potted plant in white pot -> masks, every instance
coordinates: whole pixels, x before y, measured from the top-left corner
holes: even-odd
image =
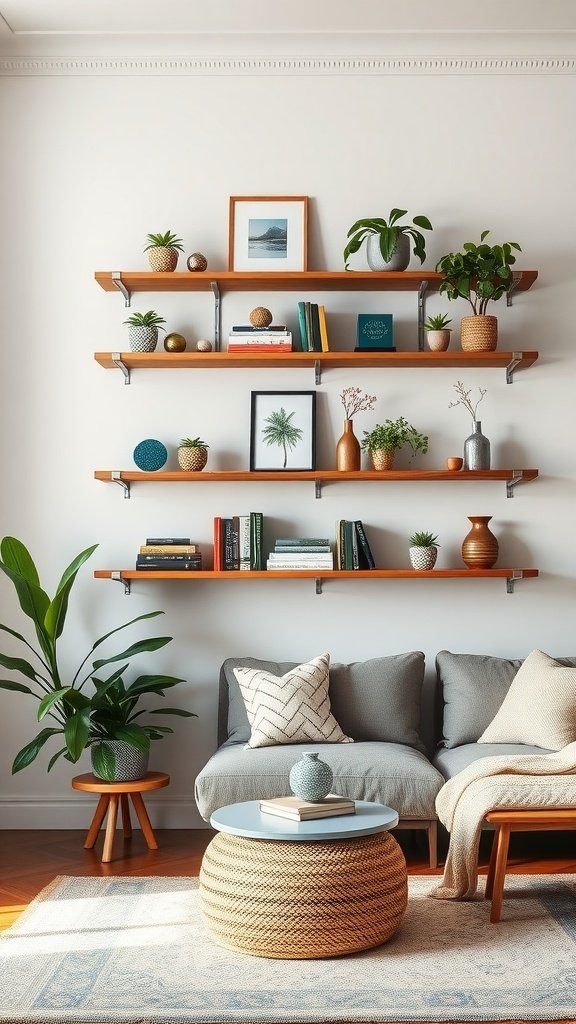
[[[451,330],[448,325],[453,321],[445,314],[439,314],[428,317],[423,325],[426,333],[426,341],[430,351],[445,351],[449,348]]]
[[[175,233],[168,231],[163,233],[151,233],[147,234],[148,245],[144,248],[144,252],[148,252],[148,257],[151,268],[154,272],[172,272],[176,269],[179,253],[183,248],[182,239],[178,238]]]
[[[438,290],[452,300],[463,297],[470,305],[474,314],[461,319],[461,348],[466,351],[494,351],[497,346],[497,317],[485,313],[489,302],[496,301],[510,289],[513,279],[512,267],[516,260],[512,250],[522,251],[518,242],[507,242],[490,246],[485,240],[490,231],[486,230],[481,233],[479,244],[468,242],[464,243],[462,252],[449,253],[439,260],[435,268],[444,275]]]
[[[418,432],[403,416],[393,421],[387,418],[383,425],[377,424],[371,431],[364,431],[364,436],[361,442],[361,447],[370,453],[374,469],[379,470],[389,470],[393,468],[395,452],[407,445],[412,449],[411,459],[418,451],[424,454],[428,451],[428,436]]]
[[[413,252],[423,264],[426,254],[424,237],[419,229],[432,230],[432,226],[428,218],[423,215],[414,216],[412,224],[399,224],[400,219],[408,212],[394,207],[388,216],[388,220],[381,218],[368,218],[359,220],[352,225],[347,234],[349,239],[343,253],[346,271],[350,256],[358,252],[365,240],[367,244],[367,262],[372,271],[404,271],[410,262],[410,239],[412,239]]]
[[[155,350],[158,339],[158,329],[165,330],[162,326],[166,321],[153,310],[143,313],[135,312],[122,323],[129,326],[129,345],[131,351],[140,352],[151,352]]]
[[[178,445],[177,454],[178,462],[182,470],[187,471],[201,471],[205,466],[207,462],[209,445],[198,437],[194,438],[183,438]]]
[[[409,556],[413,569],[428,571],[434,568],[437,558],[439,542],[436,535],[425,531],[417,531],[409,539],[410,546],[409,551]]]
[[[47,719],[51,722],[17,753],[12,766],[13,774],[30,765],[48,741],[59,735],[63,744],[49,760],[48,772],[61,756],[75,764],[85,749],[91,748],[93,773],[107,781],[126,781],[141,777],[147,771],[147,758],[151,741],[159,739],[173,730],[152,720],[148,725],[135,721],[143,714],[197,717],[185,709],[168,707],[143,709],[137,706],[144,695],[164,696],[164,691],[185,681],[179,678],[162,674],[141,675],[128,684],[123,679],[132,658],[142,653],[156,651],[172,641],[172,637],[151,637],[133,643],[119,653],[95,659],[87,666],[97,648],[115,634],[138,622],[164,614],[159,611],[142,614],[96,640],[74,674],[61,669],[57,645],[65,625],[70,593],[79,569],[98,546],[93,545],[80,553],[64,571],[52,599],[41,586],[36,566],[26,547],[18,539],[7,536],[0,542],[0,568],[13,583],[23,612],[34,624],[38,646],[29,642],[22,634],[1,623],[0,629],[24,645],[34,655],[34,662],[0,653],[0,666],[21,675],[26,682],[9,679],[0,679],[0,688],[23,693],[38,700],[37,721]],[[114,666],[109,675],[106,666]]]

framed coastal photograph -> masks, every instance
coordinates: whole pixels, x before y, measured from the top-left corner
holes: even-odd
[[[252,391],[251,396],[250,462],[250,471],[298,471],[315,469],[315,423],[316,391]]]
[[[228,271],[305,271],[307,267],[308,235],[308,196],[231,196],[229,211],[229,244]]]

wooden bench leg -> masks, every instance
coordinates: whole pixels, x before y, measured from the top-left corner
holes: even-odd
[[[109,796],[108,818],[107,821],[102,859],[103,864],[112,861],[112,853],[115,834],[119,800],[118,794],[112,792]]]
[[[123,834],[125,839],[130,839],[132,835],[132,829],[129,805],[127,794],[121,794],[120,800],[121,804]]]
[[[495,923],[500,922],[502,906],[510,835],[511,828],[509,824],[501,824],[497,829],[494,837],[486,885],[486,897],[491,899],[490,922]]]
[[[430,868],[437,868],[437,820],[431,820],[428,825],[428,837],[429,859],[429,864]]]
[[[149,849],[159,849],[141,794],[136,792],[130,794],[141,828]]]
[[[108,807],[108,803],[110,798],[108,794],[102,794],[100,798],[89,829],[84,845],[84,849],[93,849]]]

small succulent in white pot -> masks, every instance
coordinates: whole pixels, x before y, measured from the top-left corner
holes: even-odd
[[[429,532],[423,531],[417,531],[410,537],[409,541],[410,545],[409,552],[410,559],[413,569],[426,571],[433,569],[436,562],[439,546],[437,536]]]
[[[451,330],[448,325],[453,321],[445,314],[439,314],[428,317],[424,324],[427,344],[430,351],[445,351],[449,348]]]
[[[158,329],[165,330],[161,325],[166,322],[164,318],[160,317],[154,310],[150,310],[145,313],[134,313],[123,322],[129,326],[129,343],[131,351],[140,352],[154,352],[158,339]]]
[[[183,438],[179,444],[177,454],[179,464],[182,470],[191,472],[196,471],[201,471],[207,463],[209,445],[198,437],[194,438]]]
[[[151,233],[147,234],[148,245],[144,247],[144,252],[148,252],[148,257],[151,268],[154,272],[173,272],[176,268],[179,252],[183,250],[182,240],[174,232],[169,231],[162,233]]]

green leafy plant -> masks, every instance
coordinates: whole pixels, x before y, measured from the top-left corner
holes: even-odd
[[[0,666],[25,678],[25,683],[12,679],[0,679],[0,688],[23,693],[38,701],[37,720],[51,719],[55,724],[44,728],[16,755],[12,767],[13,775],[32,763],[48,740],[55,736],[61,737],[65,744],[49,759],[48,772],[61,756],[76,764],[85,748],[106,739],[120,739],[141,750],[148,750],[151,742],[173,731],[162,725],[135,723],[148,709],[136,709],[141,697],[148,693],[164,697],[164,691],[181,683],[183,679],[166,675],[141,675],[128,685],[124,681],[124,674],[135,656],[162,648],[173,639],[167,636],[147,638],[131,644],[119,653],[95,659],[87,666],[97,648],[115,634],[138,622],[164,614],[160,610],[143,614],[110,631],[95,641],[73,676],[61,671],[58,653],[58,642],[64,629],[71,590],[79,570],[98,545],[93,545],[77,555],[63,573],[54,595],[51,599],[41,585],[36,566],[24,543],[7,535],[0,543],[0,568],[13,583],[23,613],[33,622],[38,645],[31,644],[22,634],[1,623],[0,629],[25,646],[34,656],[34,664],[24,658],[0,654]],[[113,779],[114,757],[109,747],[98,747],[94,765],[106,779]],[[197,717],[181,708],[161,708],[148,711],[150,715],[173,715]],[[107,666],[115,666],[110,674],[100,672]],[[93,688],[93,692],[84,692],[89,681]]]
[[[364,431],[364,436],[361,442],[361,447],[366,450],[371,451],[388,449],[397,450],[408,444],[412,450],[412,456],[419,452],[426,454],[428,450],[428,436],[420,433],[401,416],[395,422],[387,418],[383,425],[377,424],[371,431]]]
[[[268,446],[276,445],[283,448],[284,455],[283,468],[287,467],[288,449],[295,447],[303,435],[302,429],[295,426],[292,422],[295,412],[288,413],[281,407],[279,411],[274,411],[264,419],[265,426],[262,431],[263,439]]]
[[[189,438],[184,438],[180,440],[178,447],[181,448],[209,448],[209,445],[198,437],[193,439]]]
[[[152,248],[163,247],[176,249],[183,251],[182,239],[178,238],[175,233],[168,231],[164,233],[147,233],[147,239],[149,244],[144,247],[144,252]]]
[[[479,244],[471,242],[464,243],[462,252],[450,253],[441,258],[435,268],[444,275],[439,287],[439,292],[451,300],[461,297],[467,300],[472,308],[474,315],[485,315],[488,302],[497,300],[508,291],[512,283],[512,265],[517,261],[512,250],[522,251],[518,242],[507,242],[491,246],[484,241],[490,231],[486,230],[481,233]]]
[[[440,314],[436,315],[433,315],[427,318],[423,326],[426,331],[432,331],[449,330],[448,326],[452,321],[447,314]]]
[[[164,318],[159,316],[154,310],[150,310],[144,313],[135,312],[123,322],[126,325],[137,327],[156,327],[162,330],[166,330],[161,325],[166,322]]]
[[[440,546],[436,535],[425,531],[416,531],[409,539],[410,546],[425,547],[436,547]]]
[[[413,218],[413,224],[399,224],[398,221],[407,214],[406,210],[395,208],[390,213],[387,220],[380,218],[369,218],[359,220],[352,225],[347,234],[349,240],[344,250],[345,269],[348,269],[349,258],[358,251],[367,237],[371,235],[378,235],[381,255],[385,261],[389,262],[396,248],[400,235],[405,234],[411,236],[413,244],[413,252],[423,264],[426,255],[425,248],[425,238],[418,229],[432,230],[432,226],[428,218],[423,215],[418,215]]]

